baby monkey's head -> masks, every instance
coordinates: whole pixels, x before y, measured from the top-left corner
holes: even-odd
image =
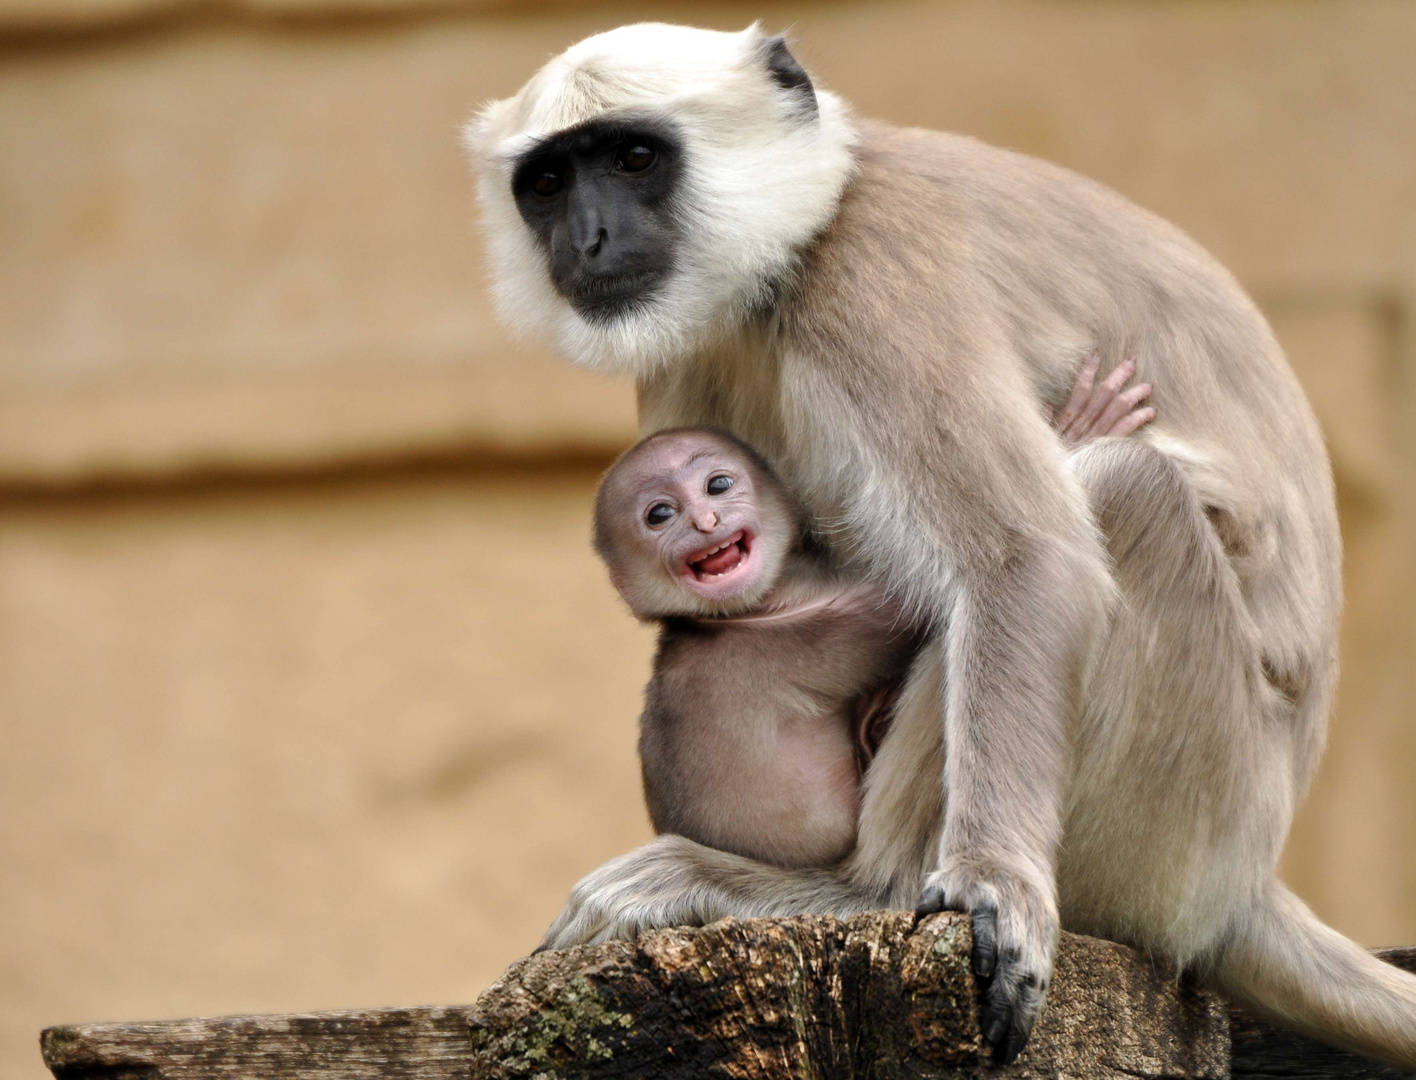
[[[785,559],[801,539],[802,513],[770,466],[746,445],[724,432],[701,427],[656,432],[624,453],[602,479],[595,506],[595,547],[607,565],[612,582],[638,618],[648,619],[679,615],[730,615],[745,612],[761,602],[777,581]]]

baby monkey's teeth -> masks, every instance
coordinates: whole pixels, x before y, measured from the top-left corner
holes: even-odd
[[[736,571],[747,554],[743,534],[738,532],[717,546],[704,552],[686,564],[699,581],[707,582],[719,579]],[[709,564],[722,566],[722,570],[712,571],[707,568]]]

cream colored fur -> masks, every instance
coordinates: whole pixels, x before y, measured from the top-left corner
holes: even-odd
[[[762,36],[755,27],[733,35],[658,24],[641,24],[588,38],[552,61],[515,97],[490,104],[466,127],[465,139],[477,165],[481,206],[487,223],[498,308],[512,326],[553,337],[575,362],[609,371],[644,372],[701,345],[706,337],[728,337],[748,314],[770,302],[773,285],[795,265],[798,251],[829,222],[854,164],[850,149],[854,137],[845,105],[832,94],[818,94],[819,122],[799,124],[792,101],[761,76]],[[557,297],[546,274],[544,258],[531,242],[508,195],[514,161],[541,138],[595,117],[669,116],[686,136],[692,161],[683,203],[691,219],[678,273],[649,311],[607,326],[588,323]]]
[[[918,898],[973,910],[976,928],[998,924],[984,1023],[1024,1038],[1044,995],[1059,925],[1170,954],[1280,1020],[1416,1068],[1416,979],[1377,962],[1314,920],[1274,879],[1286,830],[1319,756],[1335,677],[1341,557],[1330,472],[1315,420],[1262,317],[1229,274],[1179,231],[1096,184],[1051,165],[958,137],[851,120],[839,100],[820,92],[820,119],[806,121],[762,66],[764,37],[641,25],[590,38],[553,61],[515,97],[489,106],[470,129],[502,311],[515,325],[554,336],[572,360],[637,377],[643,430],[701,424],[729,429],[771,459],[844,561],[889,589],[940,633],[918,661],[892,730],[867,774],[856,851],[840,866],[780,871],[666,835],[580,883],[546,941],[559,946],[683,920],[913,904]],[[608,329],[586,324],[557,296],[508,192],[514,157],[544,134],[602,115],[646,115],[679,124],[689,147],[690,213],[675,281],[648,313]],[[1092,349],[1110,366],[1135,354],[1160,415],[1134,439],[1105,441],[1069,457],[1037,406],[1058,403]]]

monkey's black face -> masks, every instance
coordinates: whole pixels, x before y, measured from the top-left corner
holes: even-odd
[[[672,270],[678,228],[674,211],[681,143],[671,130],[661,124],[598,121],[554,135],[523,157],[513,176],[513,192],[521,215],[547,253],[551,278],[558,290],[584,318],[605,322],[653,299]]]

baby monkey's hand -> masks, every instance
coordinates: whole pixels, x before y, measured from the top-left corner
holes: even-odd
[[[1136,361],[1128,357],[1098,384],[1095,378],[1101,359],[1094,352],[1083,365],[1070,398],[1060,411],[1054,415],[1049,405],[1047,409],[1049,421],[1067,445],[1072,446],[1103,436],[1126,436],[1152,420],[1156,414],[1154,407],[1144,406],[1152,391],[1151,383],[1143,383],[1128,389],[1123,389],[1135,373]]]

